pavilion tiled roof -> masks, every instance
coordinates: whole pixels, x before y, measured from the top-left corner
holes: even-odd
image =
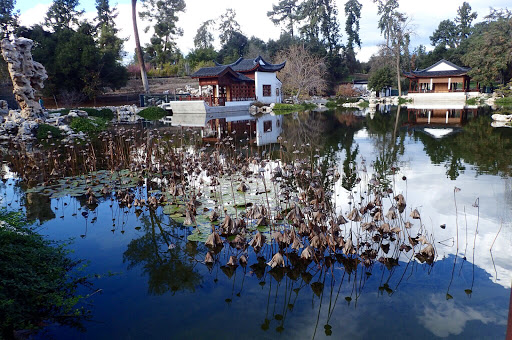
[[[428,68],[417,70],[409,72],[404,72],[404,76],[413,78],[418,77],[439,77],[456,76],[465,75],[472,68],[461,67],[450,62],[444,59],[442,59]],[[454,68],[453,70],[435,71],[429,71],[442,63],[446,64]]]
[[[219,65],[221,66],[208,67],[204,67],[200,69],[191,75],[192,78],[198,78],[217,77],[222,75],[226,73],[230,73],[235,79],[239,81],[250,82],[254,82],[254,80],[240,73],[233,70],[230,66],[226,65]]]
[[[216,62],[215,62],[217,66],[230,66],[234,71],[239,72],[244,72],[251,71],[255,70],[265,72],[276,72],[281,70],[285,66],[286,62],[279,64],[273,64],[266,62],[260,55],[256,58],[252,59],[248,59],[240,58],[232,64],[222,65]]]

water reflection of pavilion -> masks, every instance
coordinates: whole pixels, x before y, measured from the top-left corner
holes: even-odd
[[[234,111],[218,113],[178,114],[173,115],[172,125],[188,127],[200,127],[204,142],[216,142],[227,136],[247,140],[252,145],[261,146],[269,144],[276,143],[282,131],[282,125],[283,117],[278,115],[270,114],[251,115],[248,110],[239,111]]]
[[[412,105],[407,107],[407,122],[403,124],[409,128],[425,130],[427,133],[432,134],[436,137],[441,137],[455,131],[465,125],[469,119],[479,116],[477,107],[470,107],[462,105],[447,105],[445,104],[441,106],[431,105]]]

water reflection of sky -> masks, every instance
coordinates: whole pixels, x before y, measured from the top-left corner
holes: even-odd
[[[408,203],[407,210],[418,208],[423,218],[423,222],[427,227],[432,229],[437,242],[450,239],[456,242],[456,222],[459,229],[459,255],[471,259],[476,226],[478,220],[478,232],[475,245],[476,250],[475,264],[482,268],[499,283],[505,287],[510,287],[512,276],[512,267],[507,252],[512,241],[511,206],[505,198],[510,195],[510,179],[489,175],[476,175],[472,165],[467,165],[465,171],[454,181],[447,178],[445,167],[438,165],[432,164],[429,156],[425,153],[423,145],[406,136],[405,145],[405,153],[399,157],[400,174],[397,178],[395,192],[404,194]],[[363,129],[355,137],[355,142],[360,146],[360,154],[365,156],[370,163],[375,156],[375,142]],[[441,256],[455,254],[456,245],[451,242],[436,243],[437,250]],[[502,229],[492,248],[496,269],[495,271],[489,251],[502,223]],[[462,189],[455,194],[457,205],[457,222],[455,216],[455,208],[454,191],[455,187]],[[473,206],[479,198],[479,210]],[[407,176],[407,183],[401,180],[402,175]],[[446,224],[446,229],[439,228],[441,224]]]
[[[260,281],[249,268],[244,272],[240,266],[233,277],[226,276],[217,264],[210,272],[202,263],[170,255],[164,248],[159,251],[162,267],[183,262],[197,275],[173,292],[167,281],[182,279],[178,273],[151,272],[151,254],[143,253],[144,237],[152,237],[155,230],[148,227],[151,223],[137,218],[132,214],[125,214],[109,201],[102,202],[86,221],[75,199],[52,200],[51,206],[56,217],[42,224],[38,231],[52,239],[66,240],[74,237],[73,256],[90,260],[89,272],[102,274],[93,283],[103,291],[91,298],[87,307],[93,309],[94,321],[87,324],[87,333],[82,333],[66,328],[51,327],[50,334],[62,339],[163,338],[241,338],[256,339],[295,338],[326,338],[325,324],[332,326],[332,338],[367,339],[432,338],[491,339],[503,338],[506,325],[512,268],[508,254],[511,242],[511,183],[509,178],[479,173],[476,165],[465,164],[466,168],[454,181],[448,178],[445,166],[433,164],[421,141],[405,135],[403,154],[398,155],[399,174],[396,178],[395,193],[403,193],[407,201],[406,214],[416,207],[420,211],[424,225],[435,237],[438,258],[433,267],[422,265],[403,256],[399,265],[390,271],[378,262],[371,270],[371,276],[366,276],[359,265],[357,276],[349,276],[341,266],[336,266],[333,275],[315,276],[311,282],[324,282],[323,293],[318,297],[310,286],[300,279],[294,281],[285,276],[279,283],[268,274]],[[351,149],[359,148],[357,162],[365,158],[369,178],[374,170],[371,165],[380,153],[386,150],[382,137],[362,128],[355,133]],[[186,246],[184,230],[177,230],[175,243],[191,254],[204,252],[204,246],[199,244],[196,249]],[[341,187],[341,179],[335,186],[337,205],[348,211],[348,192]],[[16,188],[11,181],[0,189],[6,193],[6,202],[17,205],[14,200]],[[347,150],[342,146],[336,152],[338,171],[342,173]],[[456,223],[458,223],[459,255],[455,263]],[[489,250],[503,222],[503,227],[493,246],[494,265]],[[462,190],[456,193],[458,219],[455,215],[454,186]],[[473,261],[473,244],[477,219],[478,227]],[[159,216],[164,227],[169,221],[167,216]],[[479,209],[472,206],[479,197]],[[227,262],[227,256],[220,259],[221,265]],[[97,216],[97,222],[91,223],[92,216]],[[117,226],[113,233],[113,218]],[[400,179],[405,174],[407,181]],[[446,229],[439,228],[446,223]]]

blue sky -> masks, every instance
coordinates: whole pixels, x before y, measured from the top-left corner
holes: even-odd
[[[178,45],[181,51],[186,53],[193,48],[193,38],[198,28],[203,21],[218,18],[228,8],[234,8],[243,33],[250,37],[254,35],[266,41],[279,38],[281,28],[271,23],[266,14],[278,0],[261,0],[257,1],[223,0],[210,1],[200,0],[186,0],[187,8],[185,13],[181,14],[178,25],[184,29],[184,35],[178,39]],[[411,40],[411,49],[421,44],[430,46],[429,37],[443,19],[452,19],[456,16],[457,8],[462,5],[463,1],[453,0],[431,0],[427,1],[401,0],[399,10],[406,13],[412,20],[413,29],[416,33]],[[376,6],[372,0],[359,0],[363,5],[360,33],[363,47],[358,51],[358,59],[365,61],[378,49],[378,44],[384,41],[377,27],[378,18]],[[29,25],[42,22],[44,18],[46,11],[51,4],[51,0],[17,0],[16,8],[20,10],[22,24]],[[121,36],[129,39],[125,44],[125,50],[131,54],[134,49],[133,35],[131,23],[131,0],[112,0],[110,4],[117,5],[119,12],[117,24],[121,31]],[[477,22],[488,14],[490,7],[501,8],[510,7],[510,0],[499,0],[493,1],[475,0],[469,2],[473,10],[478,12]],[[95,0],[81,0],[78,9],[85,9],[87,19],[95,17]],[[339,12],[340,26],[344,34],[344,6],[345,0],[336,0]],[[143,29],[147,24],[139,21],[139,30],[142,44],[149,42],[151,32],[144,34]],[[139,10],[143,7],[139,0],[138,5]]]

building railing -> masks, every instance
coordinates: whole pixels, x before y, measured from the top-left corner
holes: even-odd
[[[209,106],[225,106],[225,103],[229,101],[235,102],[242,101],[254,101],[256,97],[240,97],[227,99],[229,98],[225,96],[203,96],[195,97],[190,94],[186,93],[184,94],[140,94],[140,106],[142,107],[155,106],[172,101],[193,101],[202,100],[206,102]]]
[[[467,89],[469,90],[461,89],[457,89],[455,90],[451,90],[439,92],[434,90],[411,90],[407,92],[410,93],[456,93],[475,92],[482,92],[482,90],[480,89]]]

